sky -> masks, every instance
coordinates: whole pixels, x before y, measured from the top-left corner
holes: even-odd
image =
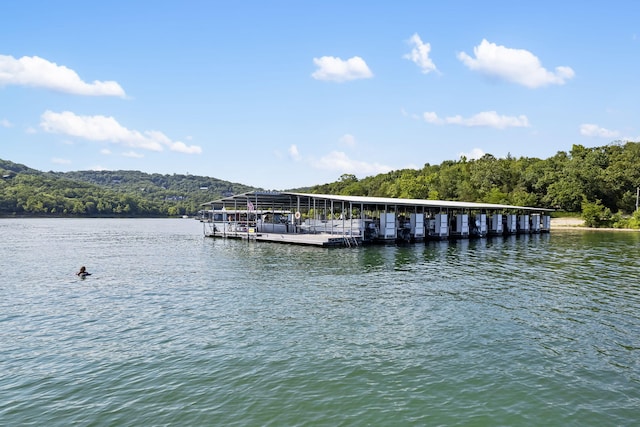
[[[640,141],[640,1],[430,1],[426,0],[370,1],[168,1],[4,0],[0,6],[0,158],[45,171],[110,170],[137,170],[149,173],[201,175],[272,190],[284,190],[338,181],[344,173],[361,178],[400,169],[419,168],[461,158],[476,159],[485,155],[548,158],[577,144],[592,148],[620,141]]]

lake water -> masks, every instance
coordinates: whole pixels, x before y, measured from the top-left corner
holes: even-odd
[[[204,238],[198,221],[181,219],[1,219],[0,230],[0,425],[91,425],[146,426],[181,425],[361,426],[372,425],[553,425],[568,426],[637,425],[640,417],[640,232],[554,231],[550,234],[396,246],[332,249]],[[84,264],[93,275],[82,281],[74,274]]]

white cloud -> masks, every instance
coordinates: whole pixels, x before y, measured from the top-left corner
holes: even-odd
[[[111,153],[112,152],[108,149],[101,149],[100,152],[100,154],[106,155],[110,155]]]
[[[334,151],[319,159],[319,160],[312,162],[312,166],[318,169],[338,171],[342,173],[349,173],[363,175],[369,175],[389,172],[393,169],[388,166],[377,163],[368,163],[351,159],[343,152]]]
[[[325,56],[319,58],[314,58],[313,61],[318,68],[312,75],[313,78],[319,80],[342,82],[359,79],[371,78],[373,75],[366,63],[361,57],[355,56],[345,61],[337,57]]]
[[[410,113],[403,108],[401,108],[401,113],[404,117],[408,117],[415,120],[420,120],[421,118],[418,114],[412,113]]]
[[[415,63],[421,69],[422,73],[427,74],[430,72],[437,70],[435,65],[429,56],[431,48],[430,43],[423,43],[419,35],[416,32],[408,41],[409,44],[414,46],[411,53],[405,55],[402,57]]]
[[[293,160],[298,161],[301,159],[301,156],[298,149],[297,145],[293,144],[289,147],[289,149],[288,151],[290,156]]]
[[[202,147],[195,145],[187,145],[180,141],[178,141],[169,143],[169,150],[187,154],[202,154]]]
[[[64,66],[60,66],[37,56],[30,57],[24,56],[18,59],[5,55],[0,55],[0,86],[13,85],[36,87],[40,87],[71,94],[93,96],[112,96],[125,97],[125,93],[121,86],[115,81],[94,81],[90,83],[83,81],[75,71]]]
[[[428,122],[428,123],[439,124],[444,124],[445,122],[444,120],[439,118],[437,114],[434,112],[427,112],[423,113],[424,120]]]
[[[202,151],[201,147],[193,145],[189,146],[184,143],[180,141],[172,141],[165,135],[161,132],[157,131],[146,131],[145,134],[146,135],[155,141],[157,141],[169,147],[170,150],[187,154],[200,154]]]
[[[131,150],[131,151],[124,152],[123,151],[122,156],[132,158],[143,158],[144,156],[143,154],[135,152],[136,151]]]
[[[556,67],[554,72],[549,71],[544,68],[537,57],[527,50],[509,48],[491,43],[484,38],[480,44],[474,48],[475,59],[463,52],[458,54],[458,58],[469,68],[487,75],[499,78],[531,88],[536,88],[552,84],[562,85],[568,80],[574,77],[575,73],[570,67],[562,66]]]
[[[162,151],[166,145],[170,150],[190,154],[198,154],[202,152],[201,147],[193,145],[189,146],[179,141],[173,141],[159,131],[149,131],[141,132],[127,129],[118,123],[114,118],[100,115],[92,116],[80,116],[68,111],[58,113],[47,111],[42,115],[40,126],[44,131],[51,133],[57,133],[93,141],[100,141],[121,144],[128,147],[153,151]]]
[[[340,142],[345,145],[349,147],[355,147],[356,145],[356,140],[354,136],[350,134],[345,134],[340,138]]]
[[[423,113],[423,119],[429,123],[441,125],[447,124],[464,126],[469,127],[490,127],[498,129],[504,129],[510,127],[530,127],[528,119],[525,115],[515,116],[509,116],[499,115],[494,111],[487,111],[478,113],[468,118],[464,118],[458,115],[444,118],[440,118],[435,112],[427,112]]]
[[[0,127],[9,128],[13,126],[13,125],[9,120],[5,119],[1,119],[0,122]]]
[[[468,160],[475,159],[476,160],[481,158],[486,154],[482,149],[478,148],[473,148],[470,152],[464,153],[462,152],[458,154],[459,159],[460,158],[464,156],[465,158],[470,159]]]
[[[582,124],[580,127],[580,134],[584,136],[591,137],[610,138],[614,138],[618,136],[619,132],[606,129],[602,128],[595,124]]]
[[[102,141],[120,143],[130,147],[139,148],[155,151],[163,151],[163,144],[149,136],[146,136],[139,132],[130,130],[122,126],[112,117],[108,117],[100,115],[94,116],[80,116],[68,111],[57,113],[47,110],[42,116],[40,126],[44,131],[51,133],[58,133],[94,141]]]
[[[55,157],[51,159],[51,162],[55,164],[59,164],[64,165],[71,164],[71,161],[67,159],[59,158],[55,158]]]

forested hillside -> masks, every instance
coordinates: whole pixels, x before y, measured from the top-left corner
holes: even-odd
[[[0,160],[0,172],[3,177],[0,183],[0,215],[19,215],[128,216],[157,216],[194,215],[201,208],[201,204],[221,197],[226,194],[250,191],[253,187],[201,176],[148,174],[136,171],[85,171],[61,173],[57,172],[42,172],[8,161]]]
[[[438,165],[427,164],[420,170],[405,169],[360,179],[352,175],[344,175],[336,182],[316,186],[305,190],[316,193],[468,201],[543,207],[583,214],[589,226],[620,225],[636,210],[637,190],[640,185],[640,142],[626,142],[591,148],[575,144],[569,153],[561,151],[547,159],[520,157],[497,158],[488,154],[477,160],[446,161]],[[0,214],[107,215],[194,215],[203,203],[230,193],[252,191],[252,187],[202,176],[148,174],[135,171],[85,171],[61,173],[42,172],[12,162],[0,160],[0,171],[3,176],[0,186]]]
[[[587,224],[596,226],[613,225],[636,210],[637,189],[640,185],[640,142],[626,142],[591,148],[575,144],[569,153],[561,151],[547,159],[519,157],[497,158],[488,154],[477,160],[461,159],[457,161],[446,161],[439,165],[426,165],[420,170],[404,169],[359,180],[353,175],[343,175],[338,182],[312,187],[311,192],[320,193],[466,201],[545,207],[570,212],[583,212]]]

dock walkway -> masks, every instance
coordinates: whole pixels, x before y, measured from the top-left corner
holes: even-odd
[[[338,246],[342,247],[347,246],[357,246],[361,244],[358,240],[350,236],[335,235],[323,233],[313,234],[291,234],[269,233],[262,233],[237,232],[221,234],[223,233],[208,234],[207,237],[245,239],[257,241],[292,244],[314,246],[334,247]]]

